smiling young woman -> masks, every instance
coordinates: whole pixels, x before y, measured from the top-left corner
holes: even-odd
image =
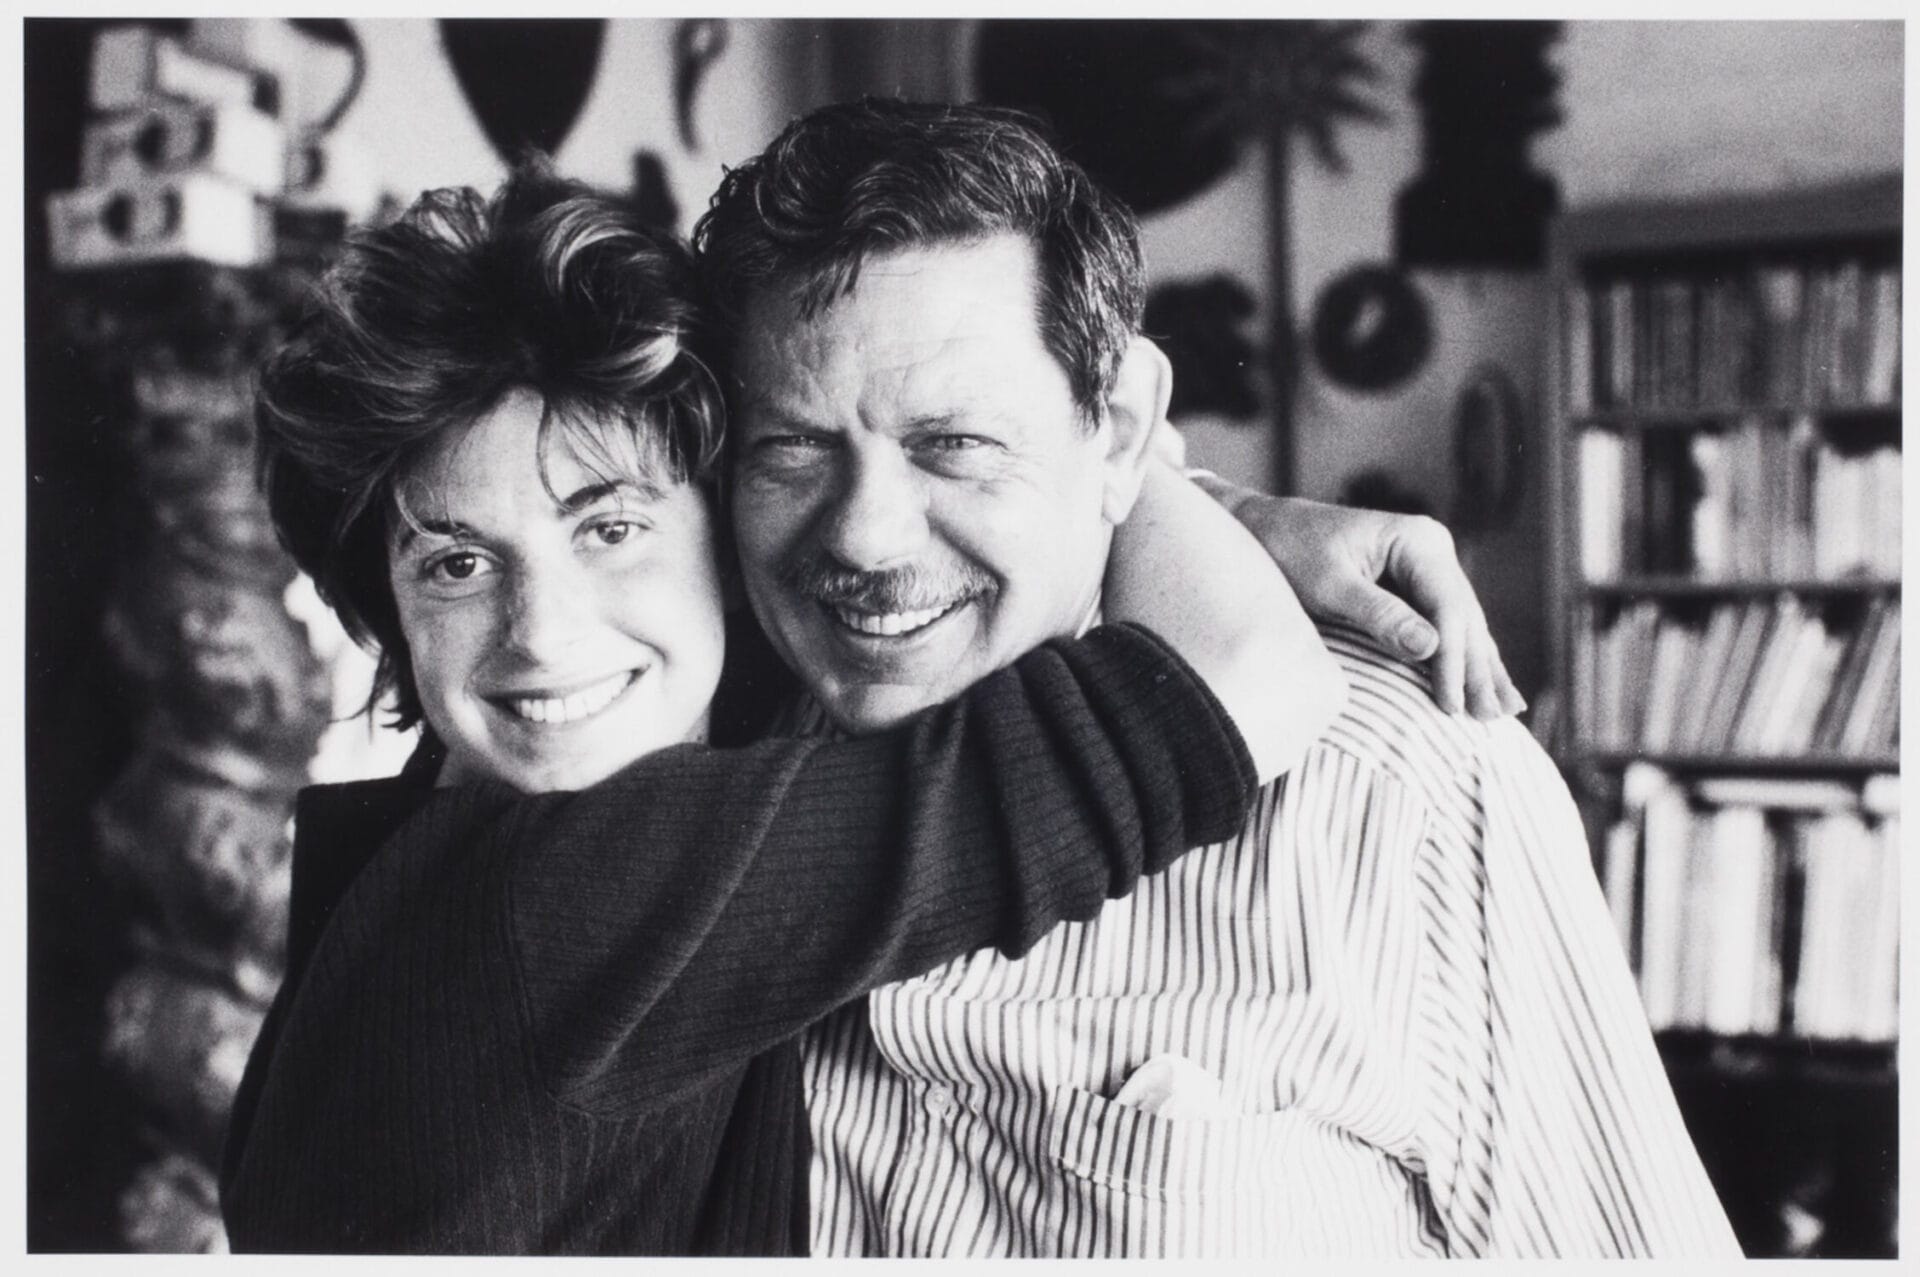
[[[394,520],[389,577],[423,712],[447,750],[441,781],[494,778],[530,793],[587,788],[637,756],[671,744],[705,740],[725,647],[725,610],[710,501],[696,486],[649,472],[629,430],[601,421],[573,421],[550,435],[543,466],[532,465],[545,411],[542,399],[526,387],[515,387],[462,433],[438,439],[411,472],[402,517]],[[602,473],[583,452],[620,457],[616,478]]]

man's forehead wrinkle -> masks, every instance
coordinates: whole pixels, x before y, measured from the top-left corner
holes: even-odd
[[[1017,271],[1024,314],[1033,294],[1032,246],[1021,239],[1000,245],[989,239],[868,254],[858,289],[835,297],[808,318],[783,322],[789,312],[780,302],[792,294],[776,289],[759,294],[747,310],[738,403],[744,415],[816,427],[861,423],[870,428],[903,428],[963,417],[1008,416],[997,371],[1008,357],[1004,292],[988,287],[979,305],[919,298],[922,289],[982,268],[1004,279]],[[991,251],[984,259],[974,256],[984,245]]]
[[[757,352],[760,357],[742,371],[740,404],[744,415],[770,419],[793,426],[826,424],[823,418],[833,415],[838,405],[819,361],[801,357],[783,343],[774,343],[774,348]]]
[[[835,387],[840,378],[831,355],[831,346],[817,333],[795,334],[793,357],[783,361],[771,383],[780,392],[775,405],[790,415],[796,413],[811,417],[827,412],[836,406]]]
[[[810,326],[797,322],[776,322],[762,309],[755,309],[746,316],[738,366],[734,378],[740,408],[784,412],[790,410],[802,377],[811,378],[814,360],[807,351],[818,340],[805,330]]]
[[[947,416],[966,410],[992,408],[1003,383],[996,374],[1001,365],[1002,349],[995,335],[969,315],[957,315],[943,332],[930,333],[889,346],[889,358],[878,367],[889,379],[899,407],[914,415]]]

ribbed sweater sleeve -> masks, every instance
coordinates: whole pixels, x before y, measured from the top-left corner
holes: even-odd
[[[507,856],[511,929],[534,1056],[562,1102],[596,1114],[642,1114],[734,1067],[864,992],[990,944],[1017,955],[1059,921],[1085,918],[1190,847],[1226,837],[1244,818],[1256,781],[1243,742],[1203,683],[1157,638],[1139,627],[1113,626],[1038,651],[903,730],[850,741],[784,740],[728,752],[688,746],[658,755],[591,790],[516,802],[493,827],[480,854]]]
[[[1256,790],[1246,747],[1203,683],[1161,641],[1142,629],[1111,627],[1036,652],[899,730],[853,741],[783,740],[732,750],[689,745],[658,753],[585,792],[527,797],[487,784],[432,790],[393,781],[322,787],[302,796],[295,859],[336,858],[297,874],[289,975],[250,1058],[235,1107],[220,1188],[234,1249],[430,1252],[789,1253],[805,1240],[806,1137],[794,1034],[851,997],[989,944],[1018,953],[1058,920],[1083,917],[1189,847],[1223,838],[1243,820]]]

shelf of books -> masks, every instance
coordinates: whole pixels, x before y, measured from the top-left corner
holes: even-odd
[[[1839,780],[1715,775],[1676,776],[1657,764],[1637,760],[1626,767],[1623,808],[1599,848],[1599,872],[1623,945],[1635,961],[1650,1022],[1656,1030],[1699,1030],[1732,1038],[1755,1035],[1854,1043],[1891,1042],[1897,1034],[1897,965],[1900,823],[1894,777],[1881,773],[1858,785]]]
[[[1893,1094],[1898,918],[1901,593],[1901,184],[1897,176],[1833,189],[1692,204],[1579,210],[1562,217],[1553,242],[1559,342],[1551,374],[1556,683],[1567,691],[1561,759],[1587,806],[1599,876],[1670,1069],[1768,1077],[1771,1085],[1880,1087]]]

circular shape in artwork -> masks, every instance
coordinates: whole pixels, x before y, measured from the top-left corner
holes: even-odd
[[[1329,282],[1317,301],[1312,322],[1311,340],[1314,354],[1325,374],[1338,385],[1357,391],[1379,394],[1401,384],[1425,362],[1432,345],[1432,331],[1427,302],[1403,272],[1389,265],[1371,264],[1351,268]]]
[[[1481,531],[1504,527],[1516,515],[1524,489],[1524,452],[1525,412],[1518,386],[1502,367],[1484,363],[1468,377],[1457,396],[1454,417],[1455,489],[1459,514],[1453,525],[1466,530]]]

